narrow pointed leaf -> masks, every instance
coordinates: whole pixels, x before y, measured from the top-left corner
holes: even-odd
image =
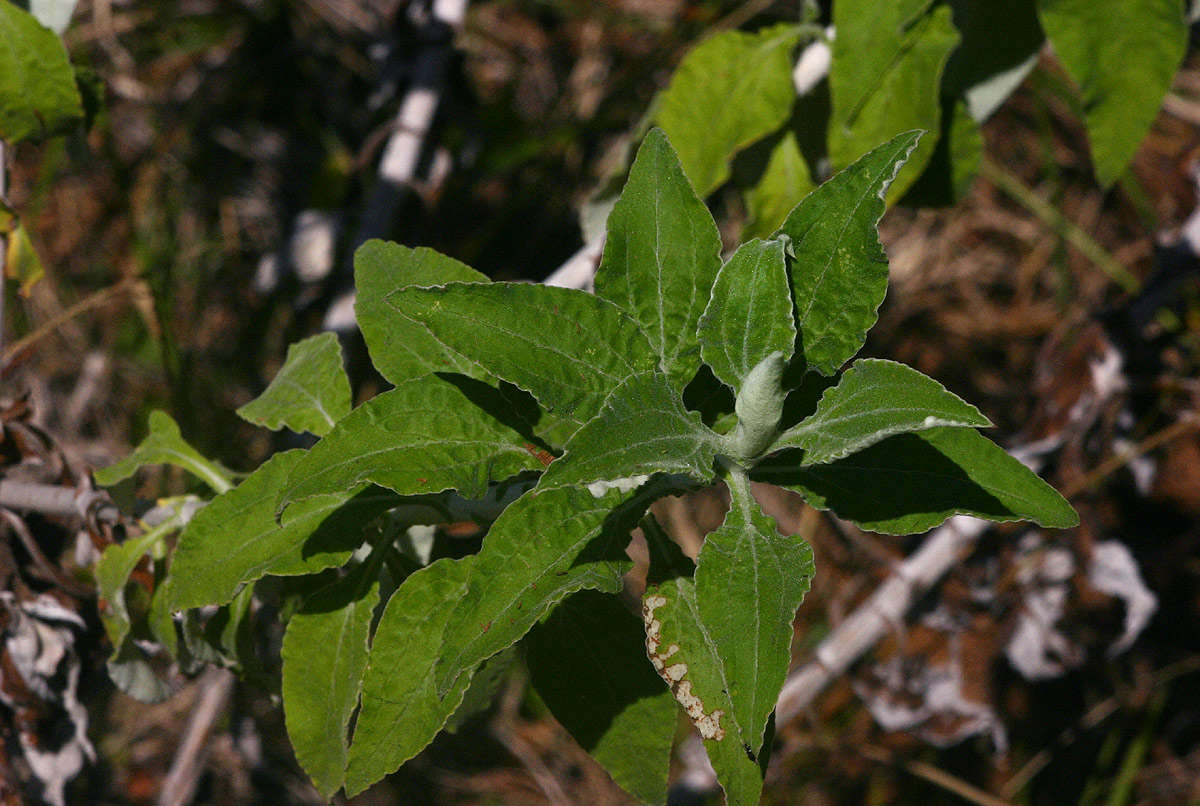
[[[396,384],[437,371],[449,371],[478,376],[481,371],[468,360],[448,349],[431,336],[424,326],[400,314],[386,302],[388,295],[402,287],[443,285],[452,282],[489,282],[489,278],[460,262],[428,248],[412,248],[379,240],[369,240],[355,252],[356,318],[374,365],[388,382]]]
[[[527,493],[507,508],[491,527],[474,562],[467,590],[454,608],[446,629],[446,652],[432,672],[440,692],[447,691],[464,672],[519,640],[543,614],[574,592],[588,588],[614,594],[621,589],[621,577],[631,566],[624,549],[640,516],[654,498],[672,492],[667,483],[654,480],[637,491],[611,491],[599,497],[571,488]]]
[[[490,482],[501,480],[525,470],[542,469],[537,450],[525,436],[479,409],[464,390],[437,376],[427,376],[404,383],[368,401],[338,423],[333,430],[296,463],[288,483],[280,497],[280,509],[298,500],[373,483],[404,495],[434,493],[453,488],[467,498],[482,496]]]
[[[104,486],[110,486],[130,477],[140,468],[147,465],[168,464],[179,466],[201,479],[218,494],[224,492],[232,487],[227,473],[204,457],[183,439],[178,426],[172,418],[164,412],[156,410],[149,415],[149,434],[130,454],[117,463],[94,471],[96,482]]]
[[[782,353],[785,364],[792,356],[796,340],[796,332],[790,288],[784,254],[785,244],[780,240],[763,241],[753,240],[742,245],[721,269],[712,288],[711,298],[698,325],[702,358],[720,380],[737,392],[748,374],[771,353]]]
[[[700,619],[725,669],[732,719],[741,734],[737,740],[757,757],[761,750],[768,719],[773,711],[791,660],[792,622],[814,575],[812,550],[800,537],[779,535],[773,520],[764,514],[752,496],[744,476],[730,478],[731,508],[723,525],[706,537],[698,559],[695,582]]]
[[[799,454],[786,451],[756,467],[752,477],[799,492],[812,507],[830,510],[868,530],[891,534],[908,534],[926,531],[957,513],[998,521],[1028,519],[1050,528],[1066,528],[1078,524],[1078,516],[1062,496],[1009,454],[973,429],[948,427],[892,436],[864,450],[828,464],[801,466]]]
[[[869,149],[905,130],[920,129],[933,133],[915,150],[895,181],[891,196],[897,199],[920,174],[933,152],[939,130],[941,77],[948,60],[959,40],[949,7],[926,0],[904,0],[882,4],[867,0],[841,0],[834,8],[833,62],[830,77],[832,110],[829,126],[829,149],[834,168],[841,169]]]
[[[68,131],[84,117],[82,103],[68,55],[59,36],[43,26],[30,14],[12,3],[4,2],[0,4],[0,139],[14,144],[26,140],[38,140]]]
[[[788,130],[773,148],[762,176],[757,184],[744,194],[749,220],[742,237],[765,237],[777,230],[789,213],[814,187],[809,167],[801,151],[795,134]]]
[[[324,333],[303,340],[289,346],[285,363],[263,393],[253,401],[238,409],[237,414],[245,420],[275,430],[285,427],[298,433],[306,431],[322,437],[351,409],[351,389],[343,366],[340,346],[336,334]]]
[[[661,364],[680,390],[693,378],[700,361],[695,328],[720,265],[721,240],[709,210],[692,189],[667,138],[660,129],[653,129],[646,137],[631,168],[629,178],[610,215],[602,260],[595,278],[596,294],[620,306],[637,320],[661,359]]]
[[[895,434],[945,426],[990,427],[991,422],[975,408],[944,388],[939,382],[903,364],[879,359],[864,359],[856,362],[846,371],[837,385],[826,390],[812,415],[782,435],[771,448],[802,448],[805,452],[801,465],[825,463],[850,455]]]
[[[372,640],[367,670],[362,685],[362,702],[349,752],[345,784],[347,795],[352,797],[392,772],[427,746],[461,703],[475,669],[461,674],[452,688],[439,698],[431,671],[443,651],[443,634],[452,609],[445,604],[457,600],[465,593],[472,557],[461,560],[441,559],[409,576],[390,598]]]
[[[672,745],[676,727],[676,707],[673,698],[645,657],[643,625],[615,597],[594,591],[580,591],[555,608],[545,622],[534,627],[525,641],[526,655],[533,685],[554,716],[623,789],[645,803],[665,803]]]
[[[780,230],[792,239],[790,264],[793,296],[804,355],[809,367],[830,376],[861,348],[867,331],[874,325],[888,284],[888,262],[878,238],[876,226],[885,209],[883,195],[920,137],[919,132],[907,132],[870,152],[811,193],[790,214]]]
[[[282,697],[288,737],[298,760],[324,798],[330,798],[342,786],[347,762],[348,726],[353,709],[357,706],[368,654],[368,638],[372,617],[379,600],[379,581],[375,564],[365,564],[340,580],[310,596],[288,622],[282,644]]]
[[[567,443],[565,455],[552,463],[539,481],[538,490],[545,490],[571,485],[588,485],[601,492],[611,486],[619,486],[622,480],[640,477],[644,480],[655,473],[680,474],[702,483],[711,480],[718,437],[702,424],[699,414],[687,411],[680,396],[661,372],[634,374],[613,391],[596,417],[583,425]]]
[[[1130,0],[1120,5],[1118,14],[1108,4],[1074,0],[1037,0],[1038,16],[1057,57],[1080,88],[1097,179],[1106,188],[1120,177],[1152,123],[1187,49],[1188,29],[1181,4],[1175,0]]]
[[[738,31],[721,32],[706,40],[685,56],[660,99],[655,119],[675,145],[690,183],[705,197],[729,177],[731,158],[742,149],[778,129],[789,117],[796,94],[791,77],[793,53],[801,32],[795,24],[781,24],[750,33]]]
[[[657,356],[637,324],[611,302],[581,291],[521,283],[453,284],[444,287],[403,289],[388,296],[387,303],[400,314],[425,325],[438,344],[473,361],[484,370],[531,393],[545,408],[579,425],[597,414],[609,392],[630,374],[655,368]]]
[[[740,740],[742,730],[735,720],[733,705],[727,692],[733,684],[727,677],[718,649],[701,620],[694,582],[689,576],[676,576],[648,584],[642,603],[642,612],[646,635],[646,651],[655,669],[667,684],[676,700],[698,730],[729,806],[756,806],[761,795],[763,776],[752,750]]]
[[[400,501],[393,493],[375,488],[351,488],[301,501],[289,508],[284,524],[276,521],[276,498],[296,464],[307,454],[296,449],[273,456],[235,488],[213,500],[193,517],[181,534],[172,561],[172,608],[177,609],[229,602],[244,585],[268,574],[285,575],[306,574],[343,564],[353,550],[362,544],[364,525]]]

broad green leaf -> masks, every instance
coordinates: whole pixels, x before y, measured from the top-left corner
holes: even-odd
[[[40,24],[33,16],[9,2],[0,2],[0,139],[14,144],[25,140],[42,139],[68,131],[83,118],[82,102],[65,48],[57,35]]]
[[[552,463],[537,484],[540,491],[567,486],[586,486],[596,494],[614,487],[637,486],[654,473],[681,474],[703,484],[711,480],[718,436],[703,426],[699,413],[687,411],[679,394],[661,372],[634,374],[610,394],[599,414],[580,428],[567,443],[565,455]]]
[[[461,673],[452,689],[439,698],[431,671],[443,652],[443,634],[452,609],[446,604],[457,600],[466,593],[471,557],[460,560],[441,559],[409,576],[390,598],[372,640],[367,670],[362,685],[362,702],[350,748],[345,783],[347,795],[352,797],[392,772],[427,746],[461,703],[474,669]]]
[[[393,493],[372,487],[361,489],[350,488],[298,502],[289,508],[283,525],[276,521],[276,500],[295,466],[307,455],[300,449],[276,454],[234,489],[216,498],[193,517],[180,536],[171,566],[173,609],[180,609],[229,602],[244,585],[268,574],[285,575],[308,574],[344,563],[352,551],[363,543],[363,526],[399,501]]]
[[[955,26],[961,32],[962,40],[946,65],[943,87],[947,95],[964,98],[971,117],[979,123],[985,122],[1019,85],[1035,64],[1044,39],[1037,17],[1034,0],[950,0]]]
[[[809,168],[793,132],[787,131],[772,150],[764,172],[758,183],[744,193],[749,219],[742,237],[766,236],[777,230],[789,213],[814,187]]]
[[[610,391],[632,373],[654,369],[658,359],[647,338],[634,321],[611,302],[583,291],[521,283],[467,284],[455,283],[444,287],[403,289],[390,295],[387,301],[398,313],[424,324],[439,344],[471,360],[486,371],[531,393],[545,408],[580,425],[597,414]]]
[[[975,408],[947,390],[935,380],[903,364],[879,359],[862,359],[854,363],[844,374],[837,385],[825,391],[813,415],[787,431],[772,446],[772,450],[801,447],[805,452],[801,464],[805,466],[829,462],[849,455],[896,434],[944,426],[990,427],[992,423]]]
[[[178,426],[172,418],[164,412],[156,410],[149,415],[149,434],[130,454],[117,463],[94,471],[95,480],[102,486],[111,486],[133,475],[137,470],[146,465],[169,464],[181,467],[199,478],[217,493],[222,493],[233,487],[226,472],[203,456],[182,439]]]
[[[791,238],[791,282],[804,356],[809,367],[830,376],[861,348],[866,334],[876,321],[877,312],[886,292],[888,278],[887,259],[878,239],[876,226],[885,209],[883,195],[920,136],[918,132],[908,132],[875,149],[810,193],[790,214],[780,230]]]
[[[1118,7],[1086,0],[1037,0],[1040,22],[1060,62],[1080,87],[1096,176],[1103,187],[1109,186],[1121,176],[1154,119],[1187,49],[1188,29],[1179,0],[1129,0]]]
[[[723,525],[705,537],[695,575],[695,588],[701,622],[724,668],[731,708],[730,723],[740,731],[738,739],[757,758],[762,748],[767,725],[791,662],[792,623],[815,572],[810,545],[798,537],[780,535],[773,520],[761,511],[743,474],[734,472],[730,477],[731,507]]]
[[[642,513],[653,499],[672,492],[668,481],[654,479],[636,491],[611,491],[599,497],[573,488],[529,492],[507,507],[492,525],[474,561],[466,592],[458,599],[446,629],[446,651],[432,672],[440,692],[448,690],[462,674],[520,639],[542,615],[572,593],[588,588],[616,594],[622,587],[622,575],[631,567],[624,550]]]
[[[685,56],[659,100],[655,121],[662,127],[677,150],[685,172],[700,195],[705,197],[729,177],[729,161],[737,152],[781,127],[790,114],[796,93],[791,79],[792,55],[801,34],[798,25],[781,24],[750,33],[729,30],[712,36]]]
[[[355,252],[356,317],[374,366],[390,383],[396,384],[437,371],[450,371],[479,376],[480,370],[466,359],[449,350],[432,337],[423,325],[397,313],[385,300],[397,289],[412,285],[421,286],[442,285],[451,282],[489,282],[489,278],[458,261],[425,247],[415,249],[379,240],[369,240]]]
[[[324,798],[328,799],[342,786],[346,769],[348,740],[347,731],[352,712],[357,705],[368,657],[368,638],[372,617],[379,600],[378,566],[368,561],[341,579],[309,596],[288,622],[282,643],[282,695],[287,733],[296,757]]]
[[[521,433],[487,415],[462,388],[434,375],[408,381],[368,401],[340,421],[330,433],[296,462],[288,483],[280,492],[280,509],[292,503],[316,495],[334,493],[373,483],[405,495],[434,493],[453,488],[469,499],[484,494],[490,482],[501,480],[525,470],[542,469],[537,450]]]
[[[286,427],[297,433],[307,431],[317,436],[324,436],[351,408],[351,389],[343,367],[341,351],[337,336],[332,333],[323,333],[290,345],[284,365],[260,396],[237,410],[238,415],[249,422],[275,430]]]
[[[608,219],[607,235],[602,260],[595,278],[596,294],[615,303],[639,322],[661,360],[662,366],[680,390],[691,380],[700,364],[695,328],[720,265],[721,239],[711,214],[692,189],[667,138],[659,128],[649,131],[631,168],[629,178]]]
[[[834,7],[833,61],[830,76],[832,111],[829,127],[829,154],[835,168],[842,168],[872,147],[906,130],[921,129],[935,133],[939,131],[941,77],[948,58],[960,40],[949,7],[925,0],[879,3],[872,0],[839,0]],[[933,151],[937,137],[930,136],[914,153],[891,187],[892,198],[898,198],[921,172]]]
[[[527,661],[533,685],[554,716],[623,789],[645,803],[665,803],[672,745],[676,727],[676,707],[672,696],[645,657],[643,625],[616,597],[593,591],[581,591],[555,608],[545,622],[534,627],[525,641]]]
[[[1009,454],[971,428],[946,427],[892,436],[861,451],[828,464],[801,466],[799,454],[785,451],[755,468],[752,477],[799,492],[812,507],[830,510],[870,531],[892,534],[908,534],[926,531],[957,513],[998,521],[1029,519],[1049,528],[1067,528],[1078,524],[1078,516],[1062,496]]]
[[[785,361],[791,359],[796,341],[796,331],[791,294],[784,253],[785,245],[782,240],[752,240],[742,245],[721,269],[712,288],[711,298],[698,325],[698,333],[703,360],[720,380],[737,392],[748,374],[769,355],[776,352],[782,353]]]
[[[642,601],[642,613],[645,630],[646,652],[653,666],[700,734],[729,806],[756,806],[761,795],[763,776],[753,749],[741,741],[742,728],[736,721],[736,712],[728,693],[736,684],[727,675],[718,648],[701,619],[695,584],[686,566],[690,564],[667,539],[648,524],[647,530],[652,556],[647,588]],[[664,558],[672,567],[662,567]]]

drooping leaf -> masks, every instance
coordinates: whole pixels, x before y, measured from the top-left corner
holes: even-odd
[[[280,493],[280,508],[315,495],[334,493],[372,483],[405,495],[432,493],[454,488],[467,498],[482,496],[490,482],[501,480],[525,470],[542,469],[537,450],[522,434],[479,409],[463,389],[435,375],[408,381],[370,400],[340,421],[334,429],[294,465],[288,485]]]
[[[621,577],[631,566],[624,549],[639,518],[652,500],[679,488],[664,479],[653,479],[640,489],[610,491],[598,497],[581,490],[569,488],[529,492],[507,507],[492,525],[474,562],[467,589],[455,606],[446,629],[446,650],[433,672],[439,691],[448,691],[461,674],[520,639],[543,614],[571,594],[588,588],[614,594],[621,589]]]
[[[465,670],[446,694],[439,698],[431,671],[444,650],[443,636],[452,608],[446,605],[465,594],[472,557],[459,560],[441,559],[409,576],[390,598],[372,640],[367,669],[362,686],[362,702],[349,752],[345,788],[351,798],[393,771],[428,745],[460,704],[475,669]]]
[[[399,314],[386,300],[391,293],[406,286],[430,286],[456,282],[489,282],[489,278],[458,261],[425,247],[415,249],[379,240],[369,240],[355,252],[356,319],[367,345],[372,363],[385,379],[395,385],[437,371],[449,371],[472,375],[481,372],[471,362],[449,350],[430,335],[423,325]]]
[[[759,802],[763,780],[762,770],[754,757],[754,750],[741,742],[743,731],[736,721],[736,713],[728,693],[735,683],[728,678],[717,647],[701,619],[690,563],[653,522],[644,525],[651,548],[651,563],[646,591],[642,601],[642,614],[645,630],[646,652],[653,666],[699,733],[729,806],[755,806]]]
[[[764,237],[777,230],[789,213],[814,187],[809,168],[793,132],[787,131],[773,148],[764,171],[758,183],[744,194],[749,218],[743,237]]]
[[[797,340],[790,286],[784,256],[785,243],[781,240],[762,241],[752,240],[742,245],[721,269],[712,288],[711,298],[698,325],[698,333],[703,359],[717,377],[736,392],[740,391],[743,381],[753,368],[774,352],[782,353],[785,364],[791,357]]]
[[[729,30],[710,37],[685,56],[660,99],[655,119],[677,149],[684,171],[700,196],[707,196],[729,176],[729,161],[737,152],[779,128],[788,119],[796,93],[791,80],[792,55],[801,31],[795,24],[781,24],[750,33]]]
[[[834,23],[837,34],[833,41],[833,62],[830,75],[832,113],[829,128],[829,154],[835,168],[847,166],[866,151],[906,130],[919,129],[931,132],[897,176],[890,192],[897,199],[919,175],[933,151],[939,127],[941,78],[948,58],[960,39],[948,7],[929,0],[909,0],[880,4],[865,0],[841,0],[834,6]]]
[[[290,345],[283,366],[260,396],[237,410],[238,415],[249,422],[275,430],[285,427],[297,433],[307,431],[317,436],[324,436],[351,408],[351,389],[343,366],[340,346],[336,334],[323,333]]]
[[[715,222],[686,179],[672,147],[660,128],[649,131],[631,168],[629,179],[610,215],[602,260],[595,278],[596,293],[619,306],[637,320],[660,357],[664,369],[680,390],[692,379],[700,363],[696,326],[720,264],[721,241]]]
[[[527,660],[533,685],[554,716],[623,789],[647,804],[665,802],[672,744],[676,726],[676,707],[673,698],[645,657],[643,625],[613,596],[593,591],[580,591],[555,608],[545,622],[534,627],[525,642]]]
[[[194,449],[183,439],[177,424],[169,415],[156,409],[149,416],[149,434],[130,454],[117,463],[94,471],[96,482],[104,486],[111,486],[133,475],[137,470],[146,465],[169,464],[181,467],[199,478],[218,494],[230,489],[232,485],[226,472]]]
[[[0,139],[13,144],[27,140],[38,140],[69,131],[83,116],[82,102],[65,48],[57,35],[40,24],[32,15],[10,2],[2,2],[0,6]]]
[[[355,548],[362,544],[364,525],[401,500],[393,493],[377,488],[350,488],[300,501],[289,507],[282,525],[276,519],[276,499],[295,466],[307,453],[295,450],[276,454],[231,491],[219,496],[194,516],[180,536],[171,567],[173,608],[178,609],[228,602],[246,584],[268,574],[285,575],[306,574],[343,564]]]
[[[781,690],[791,660],[792,622],[815,574],[811,548],[799,537],[780,535],[773,520],[763,513],[753,498],[745,476],[737,472],[730,477],[731,507],[723,525],[706,537],[699,556],[694,580],[700,620],[722,663],[732,710],[730,723],[740,731],[738,739],[757,758],[762,748],[767,724]]]
[[[895,434],[946,426],[991,427],[991,422],[974,407],[947,390],[938,382],[903,364],[879,359],[862,359],[854,363],[844,374],[837,385],[825,391],[814,414],[784,433],[773,445],[771,449],[800,448],[805,450],[801,465],[825,463],[847,456]]]
[[[950,0],[955,27],[961,32],[962,40],[946,65],[943,85],[947,94],[954,98],[962,97],[972,118],[979,123],[986,121],[1017,87],[1033,67],[1044,39],[1037,17],[1035,0]]]
[[[1009,454],[971,428],[944,427],[893,436],[845,458],[823,465],[801,466],[799,455],[786,451],[754,468],[753,477],[799,492],[812,507],[830,510],[868,530],[890,534],[912,534],[930,529],[954,514],[965,514],[996,521],[1029,519],[1049,528],[1067,528],[1078,524],[1078,516],[1062,496]]]
[[[1107,4],[1073,0],[1037,0],[1038,16],[1057,57],[1080,88],[1096,176],[1102,186],[1107,187],[1120,177],[1152,123],[1187,49],[1188,29],[1181,4],[1176,0],[1131,0],[1121,4],[1118,14]]]
[[[531,393],[543,407],[580,425],[597,413],[611,389],[635,372],[653,370],[658,356],[637,324],[614,304],[594,295],[572,289],[517,283],[455,284],[443,287],[402,289],[390,295],[386,301],[399,313],[425,325],[439,344],[469,359],[488,372]]]
[[[623,479],[635,486],[655,473],[685,475],[703,484],[712,479],[718,436],[705,428],[698,413],[686,411],[680,396],[662,372],[634,374],[611,393],[597,416],[583,425],[567,443],[565,455],[552,463],[538,482],[539,491],[568,486],[587,486],[595,492],[621,486]]]
[[[789,215],[780,231],[790,237],[792,291],[804,354],[808,367],[830,376],[861,348],[867,331],[873,326],[886,291],[888,278],[887,261],[875,228],[885,209],[883,194],[921,136],[916,132],[908,132],[875,149],[810,193]]]
[[[167,529],[154,529],[121,543],[115,543],[106,548],[95,566],[94,571],[102,621],[107,636],[113,648],[113,658],[117,655],[131,627],[131,616],[126,602],[125,589],[134,570],[145,555],[165,540]]]
[[[357,705],[368,656],[368,638],[372,617],[379,600],[378,567],[373,563],[365,563],[341,579],[309,596],[288,622],[282,644],[282,696],[287,733],[296,757],[324,798],[330,798],[342,786],[347,762],[348,728],[352,712]]]

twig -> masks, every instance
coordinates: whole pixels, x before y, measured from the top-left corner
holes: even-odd
[[[63,311],[17,341],[5,350],[0,358],[0,372],[4,371],[15,359],[39,341],[52,333],[67,322],[107,303],[121,294],[128,293],[132,296],[145,292],[145,283],[138,277],[128,277],[115,284],[92,294]]]
[[[1016,201],[1038,218],[1059,236],[1094,264],[1114,282],[1130,293],[1136,293],[1140,288],[1141,282],[1081,228],[1068,219],[1051,204],[1039,196],[1020,180],[985,156],[980,164],[980,174],[1004,193]]]
[[[0,479],[0,507],[20,511],[33,511],[56,517],[68,518],[77,517],[83,519],[92,513],[99,522],[112,524],[120,520],[120,512],[106,492],[93,490],[81,492],[73,488],[57,485],[13,481]]]
[[[523,674],[515,674],[510,677],[500,701],[498,711],[490,726],[491,732],[520,763],[530,775],[552,806],[568,806],[572,802],[557,779],[532,747],[513,728],[528,679]]]
[[[929,763],[916,760],[900,760],[892,753],[885,749],[871,745],[860,745],[858,749],[864,757],[883,764],[899,766],[911,774],[936,785],[971,803],[981,806],[1010,806],[1009,800],[993,795],[946,771]]]
[[[1069,498],[1094,486],[1111,474],[1158,447],[1200,427],[1200,419],[1190,414],[1186,414],[1176,422],[1145,438],[1127,450],[1118,453],[1102,462],[1084,476],[1065,488],[1063,494]]]
[[[209,750],[209,738],[214,724],[223,713],[230,699],[233,688],[234,676],[228,670],[215,668],[206,672],[200,679],[201,694],[192,712],[177,751],[159,794],[158,806],[182,806],[191,802]]]
[[[8,509],[0,508],[0,518],[16,533],[38,569],[46,580],[53,583],[66,592],[78,597],[85,597],[91,594],[89,589],[67,576],[45,556],[36,540],[22,519],[17,515]]]

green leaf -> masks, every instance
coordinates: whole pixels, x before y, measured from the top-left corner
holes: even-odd
[[[842,458],[896,434],[943,426],[991,427],[991,422],[974,407],[947,390],[935,380],[903,364],[879,359],[862,359],[854,363],[844,374],[837,385],[826,390],[812,415],[786,432],[772,446],[772,451],[784,448],[800,448],[805,451],[801,466],[824,463]]]
[[[533,685],[554,716],[623,789],[645,803],[665,803],[672,745],[676,726],[676,702],[645,657],[643,625],[613,596],[593,591],[583,591],[572,596],[554,609],[546,621],[534,627],[525,641],[526,655]]]
[[[777,437],[787,395],[782,383],[787,364],[784,353],[777,351],[766,357],[747,375],[734,403],[737,420],[736,428],[726,439],[727,455],[743,463],[751,463],[764,452]]]
[[[493,656],[483,663],[474,674],[460,704],[446,722],[442,730],[448,733],[455,733],[474,718],[484,715],[489,709],[520,659],[518,647],[514,646]]]
[[[984,144],[980,125],[969,113],[966,101],[945,97],[943,106],[942,131],[936,147],[920,177],[909,188],[902,200],[903,204],[911,206],[949,206],[955,204],[967,194],[978,172],[983,158]]]
[[[317,436],[324,436],[351,408],[351,389],[343,366],[341,351],[336,334],[324,333],[303,340],[289,346],[285,363],[263,393],[256,399],[238,409],[237,414],[247,421],[275,430],[286,427],[297,433],[307,431]]]
[[[2,261],[4,270],[3,277],[13,280],[18,283],[19,294],[28,298],[34,285],[45,276],[44,268],[35,250],[26,228],[16,218],[9,215],[0,203],[0,240],[6,244]],[[9,217],[7,223],[2,220]]]
[[[1179,0],[1129,0],[1116,9],[1107,4],[1075,0],[1037,0],[1040,21],[1062,65],[1080,87],[1096,176],[1102,186],[1108,187],[1120,177],[1152,123],[1186,51],[1188,29]]]
[[[363,541],[363,526],[400,501],[393,493],[375,488],[347,489],[292,504],[282,525],[276,521],[276,499],[295,466],[306,456],[305,451],[295,450],[277,454],[258,468],[237,487],[218,497],[195,515],[180,536],[171,567],[173,610],[229,602],[244,585],[268,574],[285,575],[307,574],[342,564]]]
[[[738,393],[748,373],[769,355],[776,352],[782,353],[785,362],[791,358],[796,340],[793,306],[784,253],[785,245],[782,240],[753,240],[741,245],[720,271],[712,288],[711,298],[698,325],[698,334],[703,360],[720,380]]]
[[[779,231],[791,237],[791,283],[804,355],[809,367],[830,376],[861,348],[867,332],[874,324],[888,284],[887,258],[878,239],[876,226],[885,209],[883,194],[921,135],[917,132],[907,132],[876,148],[809,194],[791,213]]]
[[[631,168],[629,178],[608,219],[607,235],[602,260],[595,278],[596,294],[617,304],[639,322],[677,388],[682,389],[695,374],[700,362],[695,328],[720,265],[721,239],[713,218],[686,179],[673,149],[660,128],[649,131]]]
[[[347,762],[348,728],[352,711],[357,705],[368,657],[368,638],[372,617],[379,600],[378,566],[368,561],[341,579],[309,596],[288,622],[282,644],[282,695],[287,733],[297,759],[324,798],[329,799],[342,786]]]
[[[446,653],[439,659],[433,674],[440,692],[448,690],[463,673],[519,640],[542,615],[572,593],[588,588],[616,594],[621,588],[623,575],[631,566],[624,549],[639,518],[651,501],[676,489],[667,480],[655,479],[636,491],[611,491],[599,497],[573,488],[529,492],[507,507],[491,527],[474,562],[467,589],[454,608],[446,630]]]
[[[94,471],[94,478],[101,486],[110,486],[130,477],[143,466],[158,464],[171,464],[181,467],[201,479],[218,494],[230,489],[232,485],[226,472],[208,460],[183,440],[177,424],[169,415],[157,409],[149,415],[149,434],[133,451],[130,455],[113,465]]]
[[[723,667],[731,710],[727,715],[726,730],[737,729],[736,738],[757,759],[762,748],[768,720],[774,709],[791,661],[792,622],[815,573],[810,545],[797,537],[780,535],[773,520],[764,514],[752,496],[745,474],[736,472],[730,476],[731,507],[723,525],[704,539],[695,575],[695,590],[701,623]]]
[[[397,289],[412,285],[421,286],[442,285],[451,282],[489,282],[489,278],[460,262],[428,248],[412,248],[379,240],[369,240],[355,252],[356,317],[374,366],[388,381],[395,385],[437,371],[450,371],[477,376],[480,371],[471,362],[443,346],[419,323],[399,314],[386,300]]]
[[[798,454],[786,451],[756,467],[752,477],[796,491],[813,507],[830,510],[868,530],[891,534],[908,534],[926,531],[957,513],[998,521],[1029,519],[1049,528],[1067,528],[1078,524],[1078,516],[1062,496],[1009,454],[971,428],[946,427],[893,436],[848,457],[823,465],[802,466]]]
[[[908,129],[939,132],[941,77],[947,61],[960,38],[952,22],[950,8],[927,0],[906,0],[882,4],[869,0],[841,0],[835,5],[833,20],[836,28],[830,83],[832,110],[829,128],[829,154],[835,168],[846,166],[869,149]],[[932,135],[916,150],[891,187],[892,198],[898,198],[918,176],[933,152],[937,137]]]
[[[177,516],[168,519],[166,523],[122,543],[115,543],[107,547],[96,564],[93,571],[101,604],[100,608],[103,625],[113,649],[112,658],[116,658],[130,630],[132,619],[126,602],[125,589],[131,575],[144,556],[163,542],[168,532],[178,527],[180,521]]]
[[[427,746],[461,703],[474,669],[461,673],[452,689],[439,698],[431,671],[443,651],[443,634],[452,609],[446,605],[465,595],[472,557],[459,560],[441,559],[409,576],[390,598],[372,640],[367,670],[362,685],[362,703],[350,748],[345,784],[347,795],[352,797],[392,772]]]
[[[587,487],[595,494],[602,494],[606,489],[638,486],[654,473],[680,474],[702,483],[712,480],[717,435],[705,428],[698,413],[687,411],[679,394],[661,372],[634,374],[611,393],[598,415],[580,428],[567,443],[565,455],[552,463],[539,481],[538,490],[546,490],[570,485]]]
[[[761,767],[753,757],[754,750],[742,743],[738,726],[732,723],[734,707],[727,693],[735,683],[727,677],[718,649],[701,620],[690,564],[654,523],[644,525],[651,545],[652,558],[647,587],[642,603],[642,615],[646,633],[646,652],[652,664],[700,734],[729,806],[757,806],[761,794],[763,778]]]
[[[729,161],[737,152],[781,127],[789,116],[796,94],[791,80],[792,54],[801,33],[795,24],[781,24],[750,33],[729,30],[710,37],[685,56],[659,100],[655,118],[677,149],[685,172],[700,195],[705,197],[729,177]]]
[[[388,296],[388,303],[398,312],[425,325],[439,344],[470,359],[484,370],[529,392],[547,409],[580,425],[597,414],[610,391],[632,373],[654,369],[658,359],[646,336],[632,319],[609,301],[583,291],[521,283],[455,284],[443,287],[403,289]]]
[[[493,418],[475,405],[465,390],[440,377],[430,376],[410,380],[368,401],[339,422],[330,433],[296,462],[289,481],[280,494],[280,512],[289,504],[316,495],[333,493],[373,483],[404,495],[425,494],[456,488],[465,498],[477,497],[485,492],[490,482],[501,480],[525,470],[542,469],[537,450],[522,434]]]
[[[0,139],[14,144],[25,140],[42,139],[68,131],[81,120],[83,113],[82,102],[66,50],[58,36],[43,26],[31,15],[9,2],[0,2]]]
[[[814,187],[809,168],[793,132],[787,131],[772,150],[765,169],[758,183],[744,194],[749,219],[742,237],[766,236],[777,230],[788,214]]]

